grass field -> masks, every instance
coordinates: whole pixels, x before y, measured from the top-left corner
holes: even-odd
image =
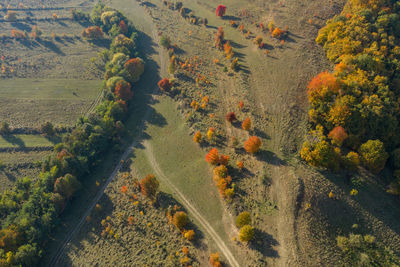
[[[51,147],[55,144],[52,142],[47,138],[43,136],[39,135],[38,135],[37,135],[15,134],[17,135],[10,135],[6,136],[4,135],[0,137],[0,148],[24,148],[45,147]]]

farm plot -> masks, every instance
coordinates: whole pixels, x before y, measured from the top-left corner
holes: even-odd
[[[48,122],[57,127],[71,128],[78,118],[93,109],[101,96],[100,89],[103,71],[97,67],[95,59],[99,52],[109,42],[107,37],[96,43],[85,40],[81,35],[82,31],[91,24],[86,21],[76,21],[72,18],[71,9],[77,7],[83,11],[89,11],[94,3],[83,1],[34,1],[24,0],[17,3],[9,3],[9,1],[0,1],[0,114],[0,121],[8,123],[13,132],[0,138],[0,160],[4,166],[0,174],[0,190],[2,191],[10,187],[16,179],[26,176],[36,177],[39,172],[38,164],[33,163],[43,160],[50,152],[55,143],[62,137],[58,136],[49,138],[39,135],[41,125]],[[15,19],[9,21],[6,17],[9,12],[15,12]]]

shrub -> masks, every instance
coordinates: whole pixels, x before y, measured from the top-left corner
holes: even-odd
[[[236,116],[234,112],[230,112],[226,114],[226,120],[231,123],[236,120],[237,120]]]
[[[89,26],[89,27],[82,31],[82,37],[89,39],[102,39],[104,38],[104,34],[102,30],[99,26]]]
[[[125,101],[129,100],[133,97],[133,93],[131,89],[131,85],[127,82],[124,80],[120,80],[116,83],[115,90],[115,94],[118,98],[123,100]]]
[[[175,213],[173,217],[173,223],[179,230],[183,230],[186,225],[187,225],[188,221],[188,217],[186,213],[182,211],[179,211]]]
[[[271,36],[275,38],[281,38],[281,36],[286,32],[282,30],[278,27],[277,27],[272,31]]]
[[[210,256],[210,260],[209,258],[210,264],[214,267],[221,266],[220,260],[219,257],[219,253],[217,252],[213,253],[211,253]]]
[[[198,131],[197,131],[194,136],[193,139],[194,142],[199,143],[201,142],[202,136],[200,132]]]
[[[248,242],[252,240],[254,236],[255,232],[255,228],[249,225],[245,225],[240,229],[239,236],[239,240],[243,242]]]
[[[221,154],[219,161],[219,164],[227,166],[226,165],[228,164],[229,160],[230,157],[226,155]]]
[[[168,49],[171,47],[171,42],[169,38],[170,37],[162,36],[161,36],[160,40],[160,44],[163,48]]]
[[[224,32],[223,27],[219,27],[217,33],[215,35],[215,45],[219,50],[223,50],[224,38]]]
[[[42,34],[42,32],[35,24],[32,28],[31,33],[32,38],[35,39],[39,39]]]
[[[207,132],[207,137],[209,141],[212,141],[213,138],[215,133],[215,129],[212,127],[211,126]]]
[[[246,225],[250,225],[251,221],[250,213],[246,211],[244,211],[239,214],[236,219],[236,226],[240,228]]]
[[[159,183],[157,179],[156,179],[154,175],[148,174],[146,177],[140,180],[140,185],[141,191],[143,195],[150,199],[154,199],[156,197],[159,187]]]
[[[3,121],[0,125],[0,134],[2,135],[6,135],[10,133],[11,131],[8,123]]]
[[[251,127],[251,120],[248,116],[242,123],[242,129],[248,131]]]
[[[45,122],[45,123],[41,125],[40,130],[41,133],[47,136],[53,136],[55,133],[54,127],[52,123],[50,122]]]
[[[225,165],[221,165],[216,167],[215,167],[213,171],[215,176],[219,178],[226,178],[228,174],[228,171]]]
[[[215,165],[219,163],[219,157],[218,150],[216,148],[212,148],[206,156],[206,161],[209,163],[213,165]]]
[[[383,169],[389,156],[387,152],[385,150],[383,142],[379,140],[368,140],[368,141],[360,146],[359,152],[361,156],[363,162],[366,166],[367,168],[373,172],[378,173]]]
[[[185,232],[184,235],[185,238],[190,241],[194,240],[195,236],[195,234],[194,230],[189,230]]]
[[[355,151],[351,151],[346,155],[345,160],[345,167],[350,170],[353,171],[355,171],[359,165],[360,163],[360,161],[358,153],[354,152]]]
[[[159,85],[160,90],[167,92],[171,89],[172,85],[170,82],[171,81],[167,78],[164,78],[158,82],[158,87]]]
[[[261,142],[260,138],[259,138],[256,136],[251,136],[244,144],[244,148],[246,151],[247,152],[252,154],[257,152],[260,148],[262,143]]]

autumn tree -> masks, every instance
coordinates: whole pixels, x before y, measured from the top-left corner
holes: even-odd
[[[182,231],[187,224],[188,222],[188,217],[186,213],[182,211],[178,211],[174,214],[173,219],[173,223],[178,229]]]
[[[218,150],[216,148],[212,148],[206,156],[206,161],[211,164],[214,165],[218,164],[219,162],[219,158],[220,160]]]
[[[236,217],[236,226],[240,228],[246,225],[250,225],[251,221],[250,213],[246,211],[242,212]]]
[[[133,96],[133,92],[132,92],[130,83],[129,83],[124,80],[120,80],[116,83],[115,90],[115,94],[118,98],[123,100],[126,101],[130,100]]]
[[[257,152],[260,148],[262,143],[260,138],[256,136],[251,136],[246,142],[245,140],[244,146],[244,150],[245,148],[246,152],[253,154]]]
[[[142,59],[140,58],[130,58],[124,65],[124,67],[127,72],[127,79],[131,82],[137,82],[140,78],[144,71],[144,63]]]
[[[156,196],[159,188],[159,182],[155,177],[154,175],[148,174],[146,177],[140,180],[140,185],[141,191],[143,195],[150,199],[155,199]]]
[[[225,14],[226,10],[226,6],[222,5],[218,5],[216,9],[216,15],[219,17],[223,17]]]
[[[193,241],[195,237],[195,234],[194,230],[187,230],[189,231],[185,231],[184,236],[187,240],[192,241]]]
[[[222,266],[220,260],[220,256],[218,252],[214,252],[216,253],[211,253],[210,256],[209,260],[211,265],[214,267],[220,267]]]
[[[248,242],[252,240],[254,236],[255,232],[255,228],[249,225],[245,225],[240,229],[239,234],[239,240],[243,242]]]
[[[222,153],[219,160],[219,164],[227,166],[226,165],[228,164],[229,160],[230,157],[227,155],[223,155]]]
[[[158,82],[158,87],[159,85],[160,90],[167,92],[171,89],[172,85],[170,82],[171,81],[167,78],[164,78]]]
[[[248,116],[242,123],[242,129],[248,131],[251,127],[251,120]]]
[[[237,120],[236,116],[234,112],[230,112],[226,114],[226,120],[231,123],[236,120]]]
[[[198,131],[197,131],[194,136],[193,139],[194,142],[199,143],[201,142],[202,136],[200,132]]]
[[[54,191],[62,195],[66,198],[70,198],[81,186],[80,182],[78,181],[76,177],[70,174],[66,174],[65,176],[57,178],[55,183],[54,186]]]
[[[384,143],[379,140],[368,140],[368,141],[360,146],[359,151],[362,161],[366,166],[368,169],[375,173],[379,173],[384,167],[389,156],[387,152],[385,150]]]
[[[82,37],[89,39],[100,39],[104,38],[104,33],[100,27],[98,26],[89,26],[89,27],[83,30],[82,33]]]
[[[209,141],[212,141],[215,134],[215,128],[212,127],[211,126],[207,132],[207,137]]]
[[[348,135],[342,126],[336,126],[329,132],[328,137],[332,139],[332,143],[337,145],[340,146],[342,145],[344,141],[348,138]]]
[[[224,38],[224,32],[223,27],[219,27],[217,33],[215,35],[215,48],[216,46],[219,50],[223,50]]]

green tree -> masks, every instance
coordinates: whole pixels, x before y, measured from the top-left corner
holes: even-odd
[[[368,169],[375,173],[379,173],[384,167],[389,156],[387,152],[385,150],[384,143],[379,140],[368,140],[368,141],[360,146],[359,151],[362,161]]]
[[[239,214],[236,219],[236,223],[237,227],[242,227],[251,223],[251,220],[250,213],[246,211],[244,211]]]
[[[0,126],[0,134],[2,135],[6,135],[10,133],[10,131],[11,131],[8,123],[3,121]]]
[[[70,174],[67,174],[63,177],[59,177],[56,181],[54,185],[54,191],[62,195],[67,198],[69,198],[81,187],[80,183],[76,178],[76,177]]]
[[[188,217],[186,213],[182,211],[179,211],[175,213],[173,217],[173,222],[176,227],[180,230],[183,230],[186,225],[187,225],[188,221]]]
[[[157,179],[156,179],[154,175],[149,174],[144,178],[141,180],[140,181],[140,185],[142,194],[147,197],[151,199],[154,199],[158,191],[159,187],[159,183]]]

